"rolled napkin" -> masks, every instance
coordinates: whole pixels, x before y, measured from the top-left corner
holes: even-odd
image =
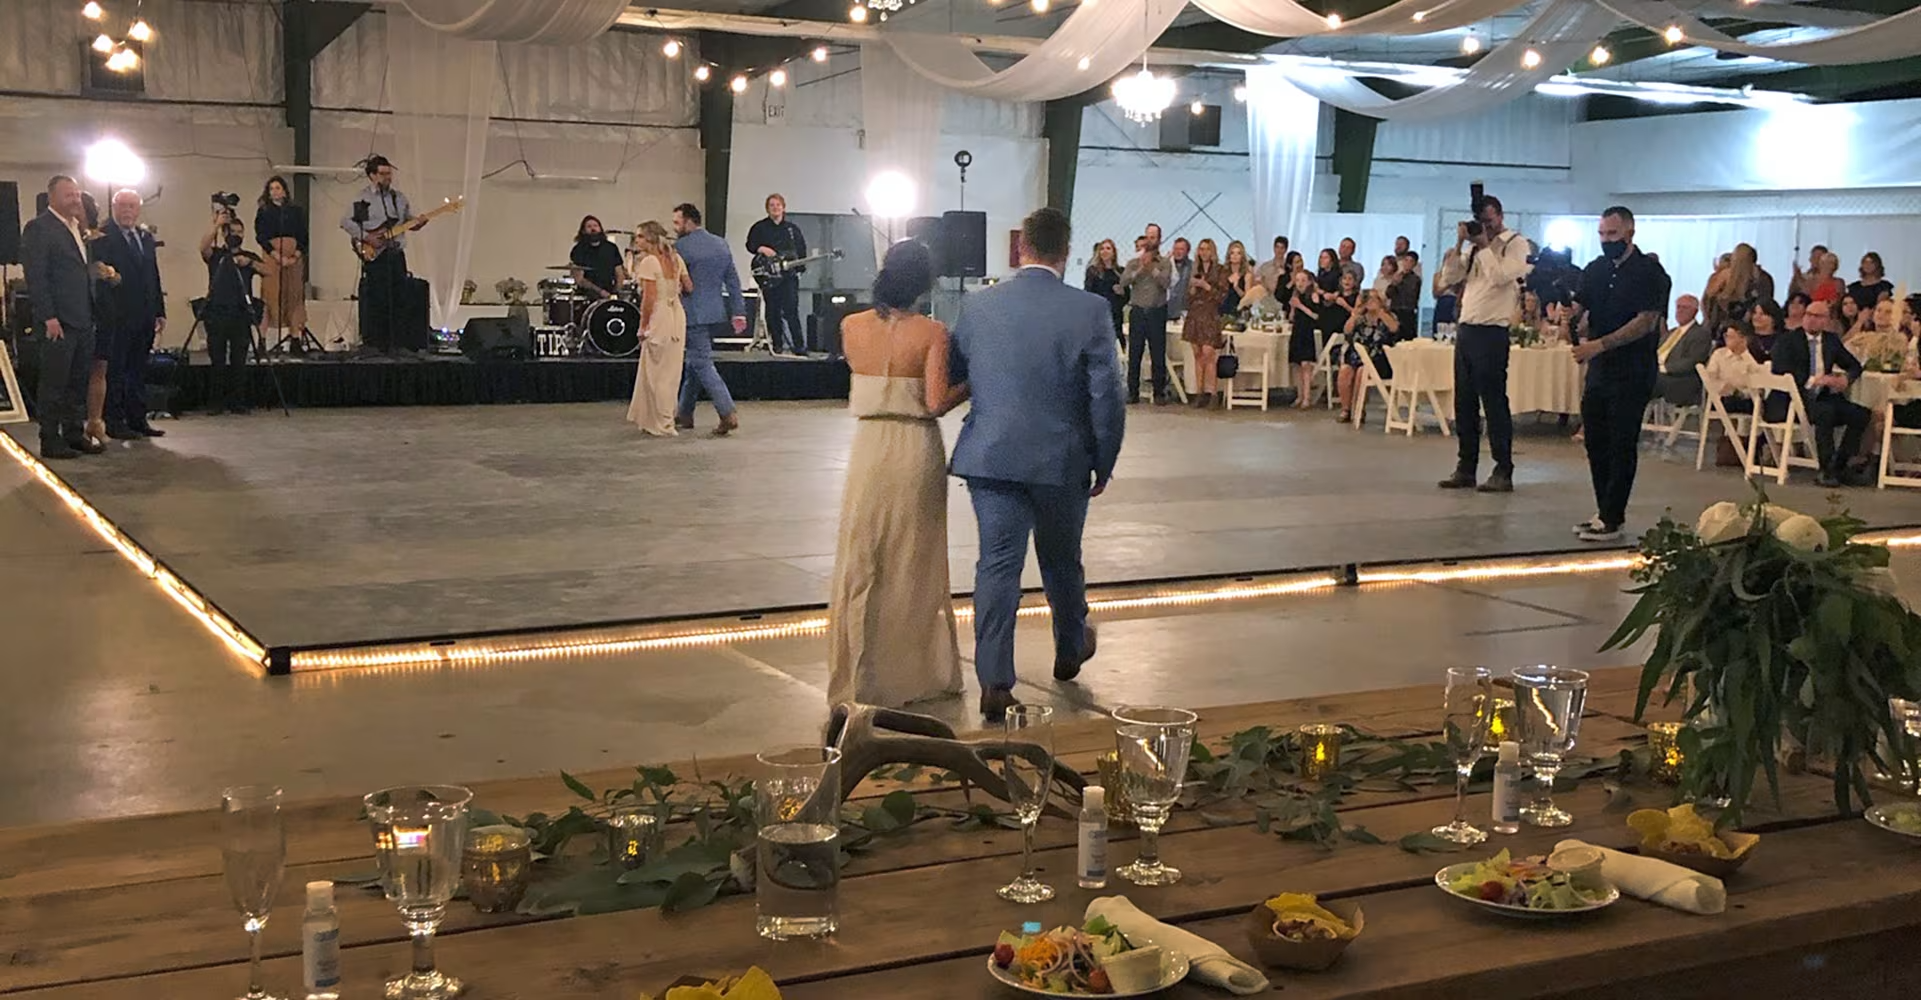
[[[1115,926],[1136,946],[1151,942],[1165,950],[1178,951],[1190,961],[1190,977],[1237,995],[1251,995],[1270,990],[1271,983],[1259,970],[1233,957],[1218,944],[1189,932],[1161,922],[1143,912],[1124,896],[1098,897],[1087,906],[1084,920],[1103,917]]]
[[[1721,880],[1654,858],[1627,854],[1611,849],[1596,847],[1603,855],[1601,874],[1624,894],[1686,912],[1707,915],[1723,913],[1726,905],[1726,890]],[[1595,847],[1575,838],[1559,842],[1557,850],[1575,846]]]

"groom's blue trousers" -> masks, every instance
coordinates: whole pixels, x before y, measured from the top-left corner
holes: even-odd
[[[1015,682],[1015,626],[1021,598],[1021,579],[1029,538],[1032,533],[1044,589],[1052,614],[1057,657],[1078,657],[1082,652],[1087,611],[1082,553],[1082,534],[1089,502],[1088,488],[1047,486],[983,478],[966,479],[977,521],[980,540],[974,591],[975,667],[982,689],[1012,688]]]

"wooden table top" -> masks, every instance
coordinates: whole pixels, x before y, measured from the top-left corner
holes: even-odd
[[[1059,897],[1038,907],[1004,903],[993,894],[1019,867],[1020,834],[924,824],[849,864],[840,892],[841,930],[831,941],[774,943],[756,937],[751,895],[676,916],[648,910],[554,920],[476,913],[462,901],[452,904],[436,950],[441,969],[465,979],[473,998],[637,997],[687,974],[726,974],[758,963],[781,981],[787,999],[894,996],[1011,999],[981,968],[997,934],[1029,920],[1076,924],[1091,897],[1116,893],[1251,960],[1239,923],[1244,913],[1272,893],[1296,890],[1361,901],[1368,927],[1333,970],[1316,974],[1269,972],[1274,983],[1295,997],[1632,996],[1636,976],[1697,985],[1689,995],[1731,995],[1748,976],[1754,988],[1775,988],[1812,968],[1805,949],[1829,948],[1853,974],[1877,974],[1904,947],[1884,938],[1921,921],[1921,870],[1914,844],[1834,813],[1830,783],[1814,776],[1784,776],[1782,806],[1752,809],[1749,826],[1766,834],[1748,866],[1729,881],[1729,911],[1713,917],[1687,915],[1630,899],[1590,917],[1548,924],[1522,923],[1478,913],[1430,885],[1436,868],[1500,849],[1539,854],[1566,836],[1622,848],[1636,840],[1596,780],[1559,798],[1577,817],[1571,829],[1523,831],[1462,855],[1422,856],[1400,850],[1392,841],[1450,818],[1446,791],[1355,794],[1344,814],[1389,842],[1325,850],[1259,833],[1250,825],[1211,826],[1180,813],[1162,837],[1162,857],[1186,873],[1179,885],[1153,890],[1113,882],[1103,893],[1075,888],[1072,825],[1046,818],[1037,836],[1037,860]],[[0,831],[0,992],[51,999],[233,996],[245,988],[247,941],[222,885],[213,811]],[[289,867],[275,916],[265,932],[267,986],[282,995],[299,992],[298,923],[305,881],[371,869],[370,841],[355,798],[289,806]],[[1201,711],[1204,739],[1254,726],[1337,720],[1389,735],[1417,735],[1437,730],[1440,687],[1428,686]],[[375,996],[382,979],[406,971],[411,952],[397,914],[377,893],[343,889],[339,894],[346,996]],[[1630,721],[1636,670],[1595,671],[1578,752],[1603,757],[1642,739]],[[565,807],[568,793],[553,777],[475,785],[477,805],[505,813]],[[1058,755],[1083,770],[1112,741],[1110,726],[1094,721],[1058,727]],[[581,776],[593,788],[631,781],[624,770]],[[709,776],[746,764],[737,758],[701,762]],[[1226,996],[1187,982],[1167,997]],[[871,781],[860,794],[878,796],[896,785]],[[1133,848],[1118,841],[1112,863],[1125,863]],[[1487,797],[1475,796],[1472,815],[1486,817]]]

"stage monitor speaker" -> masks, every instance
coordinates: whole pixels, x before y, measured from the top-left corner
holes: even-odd
[[[918,241],[928,248],[935,275],[946,275],[942,253],[944,249],[942,217],[915,217],[906,221],[906,230],[907,238]]]
[[[841,341],[841,324],[845,317],[869,308],[861,299],[861,293],[843,290],[814,292],[813,312],[809,315],[810,339],[814,350],[836,358],[843,356]]]
[[[0,181],[0,265],[16,265],[20,263],[22,225],[19,212],[18,185],[13,181]]]
[[[948,211],[941,216],[940,235],[940,246],[935,255],[940,265],[936,273],[946,277],[985,277],[987,270],[987,216],[985,212],[971,211]]]
[[[534,358],[534,339],[531,326],[525,318],[510,317],[477,317],[469,320],[460,335],[460,348],[462,353],[477,360],[501,360],[524,361]]]

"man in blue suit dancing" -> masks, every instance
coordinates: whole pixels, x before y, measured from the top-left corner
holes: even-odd
[[[1125,404],[1110,308],[1103,298],[1062,283],[1071,234],[1065,214],[1045,207],[1022,221],[1021,269],[1014,278],[966,297],[951,336],[951,378],[970,385],[973,402],[954,448],[950,472],[966,481],[978,523],[980,543],[974,594],[977,674],[982,690],[980,710],[989,722],[998,722],[1015,701],[1014,629],[1021,596],[1020,579],[1031,531],[1056,636],[1055,679],[1072,681],[1096,651],[1096,632],[1088,623],[1081,539],[1090,497],[1100,496],[1111,480],[1124,434]]]

